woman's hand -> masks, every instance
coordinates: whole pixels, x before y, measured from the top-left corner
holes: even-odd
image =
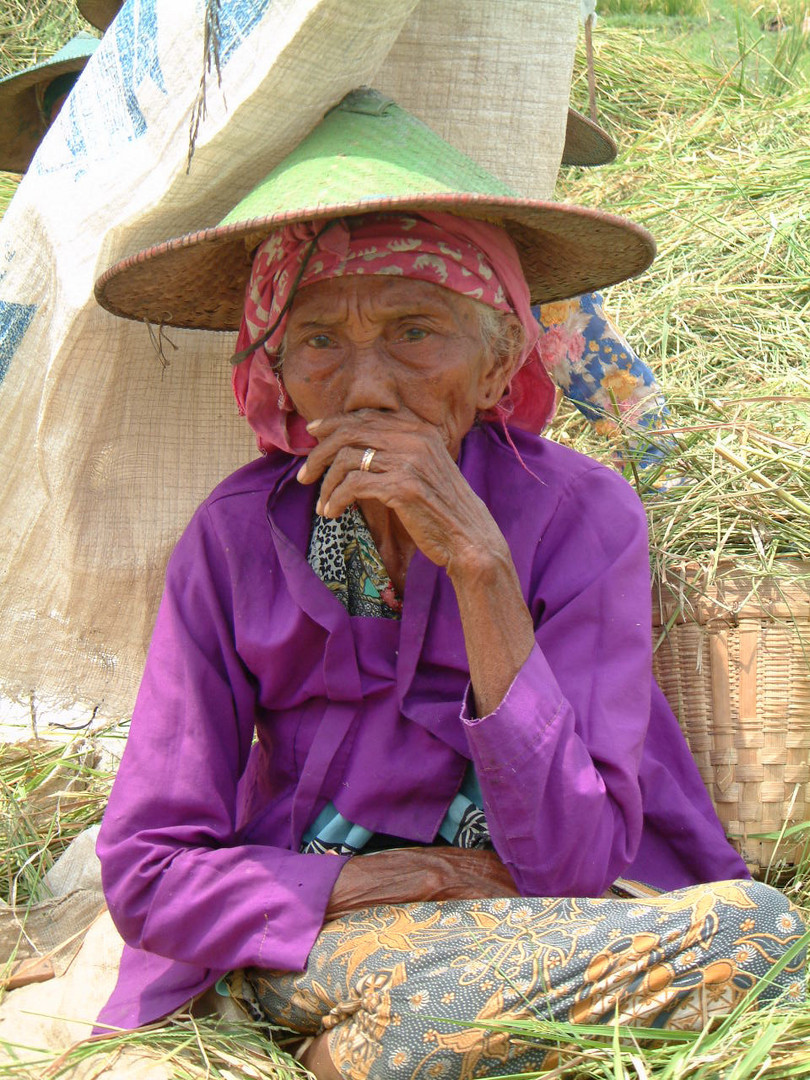
[[[404,408],[393,412],[365,409],[312,422],[307,428],[320,440],[299,472],[299,481],[311,484],[323,477],[318,511],[335,518],[356,500],[364,507],[378,503],[395,516],[415,545],[433,562],[444,567],[454,587],[459,604],[477,716],[486,716],[497,708],[534,646],[534,628],[505,538],[483,501],[473,492],[449,452],[439,429]],[[366,448],[375,451],[367,471],[360,468]],[[375,533],[373,518],[367,513],[368,524]]]
[[[473,899],[520,896],[509,873],[494,851],[465,849],[441,846],[400,848],[352,857],[343,867],[332,893],[324,921],[331,921],[359,909],[381,904],[398,904],[430,900]]]
[[[376,501],[394,514],[413,542],[430,560],[449,571],[456,563],[474,563],[498,551],[508,553],[506,542],[484,503],[476,496],[463,477],[446,446],[440,429],[404,408],[394,412],[366,409],[311,422],[307,428],[318,440],[299,473],[299,481],[309,484],[322,480],[318,511],[328,517],[339,517],[352,503]],[[360,468],[367,449],[375,451],[366,470]]]

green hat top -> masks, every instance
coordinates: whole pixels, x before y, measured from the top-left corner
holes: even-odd
[[[238,329],[254,248],[274,229],[287,224],[378,211],[438,210],[489,221],[504,228],[516,243],[533,301],[542,302],[589,292],[643,271],[653,258],[655,246],[647,231],[625,220],[598,211],[559,203],[523,198],[441,138],[418,119],[375,90],[361,88],[348,94],[254,189],[244,196],[218,225],[153,246],[114,265],[96,283],[98,302],[115,314],[165,325],[225,330]]]
[[[298,204],[314,209],[341,204],[356,204],[374,200],[438,194],[469,194],[517,197],[515,192],[436,135],[432,130],[387,98],[373,90],[363,89],[350,92],[297,148],[224,217],[221,226],[281,213]]]

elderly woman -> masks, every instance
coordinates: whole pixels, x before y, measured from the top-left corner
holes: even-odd
[[[223,482],[199,509],[173,554],[129,740],[98,843],[110,911],[128,945],[103,1023],[135,1025],[159,1018],[217,982],[255,1018],[308,1039],[302,1058],[318,1077],[467,1077],[536,1070],[548,1059],[544,1046],[474,1027],[477,1021],[532,1016],[695,1027],[735,1005],[802,932],[800,920],[780,893],[754,882],[727,843],[672,714],[651,677],[650,596],[644,514],[629,486],[615,473],[538,435],[553,403],[529,303],[584,291],[642,268],[652,255],[647,235],[614,218],[515,198],[392,103],[366,91],[351,96],[217,229],[153,249],[114,267],[98,284],[100,302],[134,318],[169,310],[176,324],[217,326],[230,295],[245,297],[233,379],[237,400],[267,454]],[[767,996],[800,994],[801,959],[794,958],[767,989]],[[206,276],[222,288],[204,301]]]

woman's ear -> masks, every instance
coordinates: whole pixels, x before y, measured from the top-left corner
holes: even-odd
[[[495,339],[488,344],[488,357],[481,375],[477,408],[479,412],[484,412],[495,406],[504,394],[518,368],[525,341],[525,331],[517,316],[511,313],[502,313],[500,332]]]

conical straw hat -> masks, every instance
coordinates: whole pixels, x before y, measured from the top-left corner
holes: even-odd
[[[50,58],[0,80],[0,170],[22,173],[26,171],[47,129],[47,124],[41,109],[42,95],[46,87],[61,75],[82,71],[99,43],[97,38],[87,32],[80,32]]]
[[[123,0],[77,0],[77,8],[86,21],[101,31],[106,31],[123,4]]]
[[[561,164],[568,166],[597,166],[611,162],[617,157],[617,147],[615,142],[601,126],[573,109],[569,108]]]
[[[216,226],[170,240],[120,261],[105,272],[96,284],[96,298],[111,313],[156,324],[229,331],[239,327],[253,250],[274,228],[285,224],[375,211],[442,210],[504,226],[516,244],[534,303],[551,301],[602,288],[643,271],[654,258],[655,244],[644,228],[604,212],[565,204],[522,198],[470,159],[454,149],[413,116],[379,93],[364,88],[348,95],[275,169]]]

